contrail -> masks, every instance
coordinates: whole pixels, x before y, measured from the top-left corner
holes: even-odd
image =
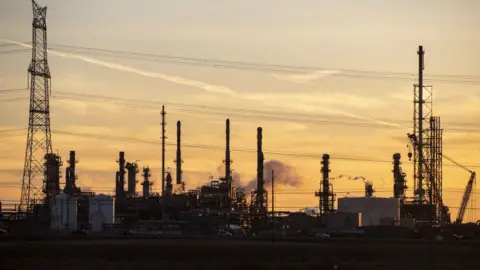
[[[353,118],[365,120],[373,122],[379,124],[385,125],[387,126],[398,127],[401,125],[394,123],[387,122],[379,120],[378,120],[371,118],[360,116],[346,112],[342,111],[334,110],[323,107],[321,109],[329,112],[346,116]]]
[[[239,94],[233,90],[225,86],[213,85],[203,82],[165,74],[156,72],[151,72],[142,70],[128,66],[123,65],[115,63],[103,61],[88,57],[67,53],[62,53],[51,50],[47,50],[53,54],[65,58],[77,59],[93,64],[121,71],[129,72],[147,77],[158,78],[170,82],[182,85],[190,86],[204,90],[208,92],[219,93],[238,98]],[[25,47],[30,48],[33,46],[26,44],[9,40],[0,39],[1,40]]]
[[[298,74],[289,75],[277,74],[272,74],[273,77],[280,80],[290,81],[295,83],[304,84],[310,84],[311,82],[324,77],[341,73],[340,71],[336,70],[320,70],[320,71]]]
[[[156,72],[151,72],[120,64],[99,60],[92,58],[69,53],[63,53],[51,50],[47,50],[53,54],[65,58],[78,59],[93,64],[117,70],[136,74],[152,78],[156,78],[182,85],[190,86],[204,90],[208,92],[224,94],[231,97],[244,99],[248,100],[255,99],[248,96],[241,95],[232,89],[225,86],[214,85],[203,82],[165,74]],[[400,126],[397,124],[391,123],[356,115],[346,112],[335,110],[321,106],[314,106],[317,108],[333,114],[338,114],[354,118],[361,119],[389,126]],[[29,48],[32,48],[32,46],[24,43],[3,39],[0,38],[2,41],[10,43]],[[260,100],[264,103],[269,103],[262,99]],[[330,73],[335,73],[335,71],[330,71]]]

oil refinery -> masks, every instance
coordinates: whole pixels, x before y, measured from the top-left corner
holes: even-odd
[[[339,171],[332,174],[331,163],[336,161],[327,153],[318,153],[320,186],[318,190],[311,190],[311,197],[318,197],[318,212],[312,213],[293,211],[275,211],[275,172],[265,171],[265,158],[263,147],[264,136],[262,126],[250,132],[257,138],[256,185],[253,191],[248,191],[233,180],[232,171],[230,120],[225,120],[225,152],[223,161],[225,168],[223,176],[195,189],[186,190],[186,183],[182,175],[182,125],[180,121],[176,121],[176,138],[175,177],[165,169],[165,148],[166,108],[162,107],[162,154],[161,193],[152,192],[152,172],[148,164],[141,164],[135,157],[135,153],[120,151],[117,157],[111,156],[112,161],[118,163],[118,170],[111,173],[111,180],[115,187],[114,196],[85,190],[77,184],[77,169],[82,164],[78,162],[76,150],[71,149],[68,158],[63,158],[53,151],[51,134],[49,101],[51,76],[47,56],[48,47],[47,42],[46,9],[33,1],[34,14],[31,64],[28,68],[30,88],[29,124],[21,192],[18,204],[13,205],[0,204],[0,226],[6,228],[9,234],[18,236],[32,234],[55,235],[75,233],[98,235],[148,235],[152,237],[170,236],[187,237],[196,236],[273,237],[277,239],[293,237],[326,237],[358,235],[364,237],[390,237],[409,238],[431,233],[443,237],[480,237],[480,224],[463,224],[469,201],[476,195],[472,192],[476,179],[476,173],[443,153],[442,127],[440,117],[432,114],[432,86],[424,84],[423,77],[425,52],[423,46],[418,47],[418,83],[414,85],[413,103],[414,103],[412,132],[404,135],[409,141],[408,159],[413,161],[414,169],[409,179],[402,167],[402,150],[387,155],[392,156],[391,177],[393,184],[390,196],[376,197],[373,182],[360,176],[348,176]],[[470,173],[470,179],[464,179],[465,187],[457,217],[452,217],[443,195],[443,163],[445,159]],[[365,187],[365,195],[360,197],[337,196],[333,182],[334,178],[362,179]],[[406,190],[414,191],[413,198],[406,195]],[[267,187],[265,183],[272,183],[272,187]]]

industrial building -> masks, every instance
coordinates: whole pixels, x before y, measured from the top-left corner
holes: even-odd
[[[372,226],[381,225],[383,219],[388,218],[392,219],[392,221],[396,223],[400,221],[400,200],[396,198],[363,197],[351,197],[347,198],[338,198],[338,212],[353,213],[357,213],[361,214],[361,222],[362,226]]]
[[[415,196],[408,197],[407,173],[403,171],[400,152],[393,154],[392,197],[375,197],[373,182],[360,176],[347,178],[364,180],[366,196],[337,198],[332,180],[330,163],[335,161],[335,157],[327,153],[319,155],[319,188],[310,195],[318,197],[318,215],[308,215],[298,212],[274,211],[274,184],[271,191],[267,192],[265,185],[263,134],[262,126],[256,129],[256,160],[256,188],[250,193],[235,184],[232,177],[232,161],[230,145],[231,125],[230,118],[225,121],[225,174],[193,190],[185,190],[181,141],[182,125],[180,121],[176,122],[176,136],[175,180],[166,168],[165,138],[166,110],[162,106],[162,168],[160,174],[161,193],[152,192],[152,172],[147,164],[141,164],[134,158],[135,153],[118,152],[118,158],[112,157],[112,164],[118,163],[116,171],[111,174],[111,182],[115,187],[115,194],[111,196],[83,191],[77,184],[77,159],[75,150],[70,151],[64,176],[62,172],[63,161],[59,153],[53,153],[50,130],[49,83],[51,76],[48,65],[47,46],[46,8],[40,6],[33,0],[34,16],[33,24],[32,61],[29,69],[31,98],[30,123],[20,201],[19,205],[7,215],[0,213],[1,219],[35,221],[49,225],[50,231],[59,232],[85,230],[100,233],[112,230],[123,232],[145,227],[165,234],[173,231],[182,235],[214,235],[220,232],[241,231],[249,235],[275,234],[276,230],[281,230],[283,235],[307,235],[316,229],[339,230],[356,229],[362,227],[389,226],[415,227],[421,224],[446,226],[451,223],[449,209],[443,199],[443,158],[447,159],[470,174],[455,223],[461,224],[477,177],[475,173],[443,154],[442,130],[440,117],[431,115],[431,87],[423,84],[424,54],[423,46],[419,46],[419,84],[414,86],[414,119],[413,133],[407,135],[410,151],[408,157],[413,158],[414,170],[411,187]],[[137,191],[137,184],[143,185],[141,192]],[[139,183],[138,176],[140,170],[143,181]],[[62,177],[66,179],[62,190]],[[253,138],[255,130],[251,130]]]

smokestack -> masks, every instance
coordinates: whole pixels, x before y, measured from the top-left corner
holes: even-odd
[[[74,174],[75,174],[75,166],[77,165],[75,165],[77,161],[76,160],[76,155],[75,151],[70,151],[69,165],[70,165],[69,167],[71,168],[71,172]],[[73,180],[75,180],[74,178]]]
[[[150,175],[151,177],[150,169],[149,167],[145,167],[144,166],[143,171],[144,182],[142,183],[143,187],[143,196],[146,198],[150,196],[150,192],[151,182],[149,181]]]
[[[323,213],[328,213],[330,212],[329,201],[329,196],[330,192],[329,187],[329,171],[330,173],[329,164],[329,155],[327,154],[323,154],[322,159],[322,174],[323,178],[322,183],[322,192],[321,196],[323,196],[322,205],[323,209]]]
[[[264,184],[263,173],[264,159],[262,147],[262,128],[258,126],[257,131],[257,191],[259,194],[263,194]]]
[[[138,164],[134,162],[131,163],[129,162],[126,163],[127,175],[127,192],[130,197],[134,197],[136,194],[136,185],[138,181],[136,179],[136,175],[138,172]]]
[[[64,189],[64,193],[70,194],[74,194],[80,191],[76,188],[76,177],[75,168],[77,160],[76,161],[76,156],[75,151],[70,151],[70,156],[68,161],[69,165],[66,169],[66,174],[65,179],[66,177],[66,183]]]
[[[407,189],[406,182],[406,174],[402,171],[401,162],[401,157],[400,153],[395,153],[393,156],[393,161],[394,169],[393,167],[394,187],[394,197],[396,198],[400,198],[402,202],[403,201],[405,194],[405,190]]]
[[[365,197],[371,198],[371,196],[372,198],[375,191],[373,188],[373,183],[370,181],[366,181],[365,184]]]
[[[172,196],[173,192],[172,179],[170,172],[168,172],[166,177],[166,181],[165,196]]]
[[[181,158],[181,122],[179,121],[177,121],[177,144],[176,163],[176,184],[178,185],[182,183],[182,162],[183,162]]]
[[[119,183],[121,188],[123,189],[124,187],[125,181],[124,177],[125,167],[125,160],[124,153],[122,150],[119,155]]]
[[[116,191],[116,200],[115,200],[117,204],[121,204],[124,202],[125,192],[124,187],[125,181],[124,177],[125,171],[125,160],[124,153],[123,151],[119,153],[119,159],[118,161],[119,165],[119,169],[116,173],[116,184],[117,182]]]
[[[230,155],[230,120],[228,119],[226,119],[226,141],[225,160],[225,177],[226,181],[231,181],[231,171],[230,166],[231,162]]]

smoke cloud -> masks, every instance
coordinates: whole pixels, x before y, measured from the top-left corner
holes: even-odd
[[[272,182],[272,169],[274,173],[274,179],[276,187],[277,185],[285,186],[296,187],[300,185],[302,181],[301,177],[297,174],[294,168],[280,161],[275,160],[271,160],[264,163],[264,174],[263,174],[265,186],[266,189],[270,187]],[[257,179],[256,177],[250,181],[245,187],[248,190],[253,190],[257,188]]]
[[[341,174],[335,177],[331,177],[329,180],[341,179],[354,180],[361,180],[365,183],[366,182],[366,178],[363,176],[357,176],[353,177],[345,174]]]
[[[237,186],[241,186],[241,176],[238,172],[234,171],[232,173],[232,178],[233,184],[235,184]],[[224,177],[225,175],[225,164],[221,164],[221,165],[217,167],[217,174],[219,178]]]

